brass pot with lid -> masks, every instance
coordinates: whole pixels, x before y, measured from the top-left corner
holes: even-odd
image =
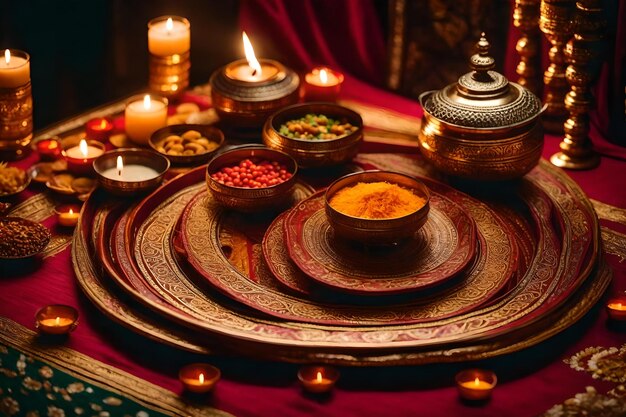
[[[533,93],[518,84],[509,81],[501,74],[493,70],[496,61],[489,54],[489,44],[483,33],[477,45],[478,53],[470,57],[470,65],[473,71],[461,76],[457,83],[449,85],[441,90],[425,92],[420,95],[419,99],[424,111],[419,137],[421,152],[436,168],[448,174],[478,180],[501,180],[521,177],[536,166],[541,156],[543,144],[543,132],[540,117],[543,110],[541,102]]]

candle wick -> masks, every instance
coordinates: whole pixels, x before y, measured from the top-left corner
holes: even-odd
[[[253,69],[252,74],[252,76],[256,76],[257,72],[257,69]]]
[[[120,169],[118,169],[118,176],[120,176],[121,178],[122,174],[122,170]]]

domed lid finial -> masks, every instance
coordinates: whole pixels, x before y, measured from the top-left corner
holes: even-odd
[[[489,55],[490,44],[486,38],[484,32],[482,32],[481,37],[477,43],[478,53],[473,55],[470,59],[470,66],[475,72],[473,78],[482,80],[489,76],[487,72],[495,67],[495,59]]]

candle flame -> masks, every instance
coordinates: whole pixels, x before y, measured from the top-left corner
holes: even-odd
[[[199,375],[199,380],[200,384],[203,384],[205,379],[204,375],[205,374],[201,373]]]
[[[322,374],[321,372],[317,372],[316,377],[316,382],[321,383],[322,381]]]
[[[328,80],[328,75],[326,69],[321,69],[319,74],[320,76],[321,83],[326,84],[327,84]]]
[[[88,154],[88,147],[87,143],[85,139],[81,139],[79,146],[80,151],[84,158],[87,158]]]
[[[120,176],[122,175],[123,165],[123,160],[121,155],[120,154],[117,158],[117,164],[118,176]]]
[[[249,66],[252,70],[252,76],[260,77],[262,73],[262,69],[260,64],[256,58],[254,52],[252,45],[247,35],[244,30],[242,35],[244,47],[245,56]]]
[[[8,65],[10,63],[11,57],[10,51],[9,49],[5,49],[5,63]]]
[[[143,101],[144,109],[149,110],[151,107],[151,99],[150,95],[146,94],[144,97]]]
[[[73,210],[71,207],[69,210],[69,214],[71,215],[74,214]]]
[[[478,377],[476,377],[474,381],[474,385],[477,386],[481,385],[480,384],[480,381]]]
[[[60,325],[60,317],[56,317],[55,321],[55,325],[58,325],[56,326]]]
[[[103,131],[107,126],[106,120],[102,119],[100,123],[100,127]]]
[[[166,30],[168,33],[172,31],[173,29],[173,21],[171,17],[167,19],[165,26],[166,26]]]

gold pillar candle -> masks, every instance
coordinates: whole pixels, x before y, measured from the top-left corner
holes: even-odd
[[[30,57],[27,53],[16,50],[6,49],[0,59],[0,159],[18,159],[24,157],[29,149],[29,145],[32,138],[33,123],[32,118],[32,95],[30,79]]]
[[[516,0],[513,17],[514,19],[514,26],[520,29],[521,35],[516,45],[516,50],[520,57],[520,60],[516,68],[516,72],[519,77],[517,81],[519,84],[525,87],[536,95],[540,95],[539,66],[540,33],[539,28],[539,12],[540,0]]]
[[[167,110],[168,100],[164,97],[145,95],[138,95],[130,98],[127,103],[125,111],[125,128],[128,138],[136,144],[144,146],[148,145],[149,138],[155,131],[167,125]]]
[[[187,19],[176,16],[163,16],[152,20],[148,24],[148,47],[150,55],[149,64],[149,86],[150,90],[168,97],[176,96],[184,91],[189,85],[190,53],[190,24]]]

